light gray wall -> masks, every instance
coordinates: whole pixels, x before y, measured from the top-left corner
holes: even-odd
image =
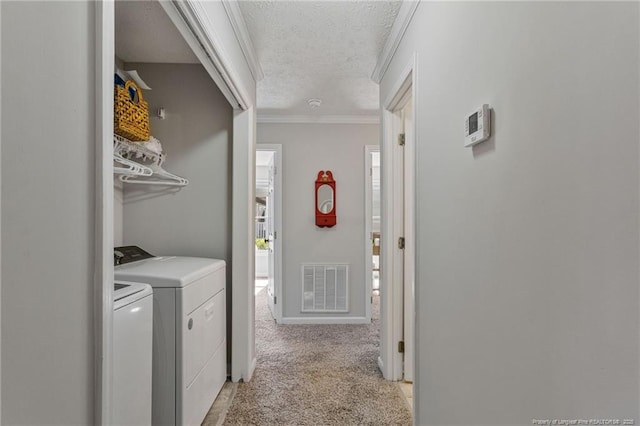
[[[2,20],[2,208],[2,424],[80,425],[93,423],[94,367],[93,338],[93,293],[95,182],[95,50],[94,41],[95,15],[93,2],[1,2]]]
[[[118,180],[118,177],[114,175],[114,247],[118,247],[124,245],[124,197],[124,184]]]
[[[230,342],[231,282],[231,178],[232,108],[201,65],[179,64],[140,64],[128,63],[127,68],[137,70],[152,90],[145,91],[144,96],[149,103],[151,134],[160,140],[167,157],[164,167],[169,172],[189,179],[189,185],[179,190],[150,186],[126,184],[124,189],[123,240],[125,245],[137,245],[156,255],[171,255],[205,257],[225,260],[227,264],[227,280],[228,346]],[[161,120],[153,116],[159,107],[165,107],[167,119]]]
[[[417,336],[418,340],[416,406],[419,425],[530,425],[534,419],[640,419],[638,385],[638,259],[639,229],[638,224],[639,62],[638,3],[515,2],[421,3],[381,86],[381,99],[385,99],[414,52],[418,52],[417,147]],[[494,137],[473,149],[463,147],[463,117],[484,102],[494,107]]]
[[[379,143],[379,125],[285,124],[258,123],[257,134],[259,143],[282,144],[282,200],[283,205],[282,222],[283,317],[337,317],[341,316],[364,317],[366,296],[364,268],[365,185],[364,176],[365,159],[363,146]],[[350,310],[348,314],[301,313],[301,264],[307,262],[329,263],[336,262],[350,263]],[[337,225],[332,228],[320,228],[315,225],[315,202],[314,187],[319,170],[331,170],[337,182],[336,193]]]
[[[175,64],[127,64],[128,68],[136,69],[152,89],[143,93],[151,111],[151,134],[160,140],[167,157],[164,167],[167,171],[189,179],[189,185],[179,190],[129,184],[125,185],[124,210],[124,243],[139,245],[156,255],[176,255],[218,258],[230,261],[231,194],[230,189],[231,158],[230,151],[232,120],[232,109],[201,65]],[[166,120],[161,120],[153,115],[160,106],[166,109]]]

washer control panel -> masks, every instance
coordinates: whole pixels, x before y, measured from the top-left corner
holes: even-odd
[[[120,247],[114,247],[114,266],[122,265],[125,264],[154,257],[154,256],[137,246],[124,246]]]

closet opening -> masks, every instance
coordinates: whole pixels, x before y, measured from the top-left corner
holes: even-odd
[[[233,156],[234,127],[238,115],[229,101],[228,89],[222,90],[210,74],[211,65],[201,61],[208,56],[185,34],[189,26],[179,19],[181,5],[156,1],[118,1],[101,3],[98,19],[98,36],[101,59],[101,113],[102,167],[99,180],[102,184],[98,238],[104,270],[100,299],[102,318],[97,322],[101,332],[98,355],[100,389],[96,396],[98,422],[102,424],[125,423],[155,424],[164,423],[186,424],[201,423],[231,371],[231,281]],[[133,287],[132,282],[151,284],[153,296],[153,331],[148,330],[149,346],[122,344],[120,331],[135,329],[122,326],[113,311],[122,288]],[[132,132],[116,122],[123,108],[135,109],[132,120],[136,121],[144,106],[147,114]],[[136,389],[128,401],[121,398],[128,386]],[[127,380],[116,380],[125,367]],[[158,319],[163,323],[160,329],[154,321]],[[146,335],[135,340],[142,343]],[[159,265],[169,265],[164,271]]]

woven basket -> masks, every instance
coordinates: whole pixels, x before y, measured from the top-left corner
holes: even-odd
[[[132,81],[127,81],[124,87],[118,85],[115,86],[114,101],[114,133],[132,141],[148,141],[150,136],[148,105],[143,99],[142,90]],[[136,89],[137,96],[137,100],[131,98],[129,90],[130,86]]]

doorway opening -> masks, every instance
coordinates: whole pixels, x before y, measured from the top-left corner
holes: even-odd
[[[367,288],[372,297],[372,304],[375,297],[380,296],[380,252],[381,220],[380,149],[379,145],[367,145],[364,152],[365,158],[365,215],[366,219],[365,240],[365,261],[366,269],[365,274],[367,281]]]
[[[416,136],[415,115],[415,78],[417,58],[414,56],[397,81],[383,105],[382,180],[383,192],[382,196],[381,283],[382,324],[381,329],[381,354],[379,362],[383,374],[387,380],[399,381],[406,397],[410,403],[414,398],[415,356],[415,163]]]
[[[367,309],[367,317],[371,319],[372,324],[377,324],[378,334],[380,330],[380,308],[381,304],[380,281],[380,266],[381,218],[381,164],[380,145],[367,145],[364,150],[365,172],[365,272],[366,286],[370,300]],[[382,348],[382,340],[377,342]],[[379,366],[381,371],[383,366]]]
[[[269,309],[274,320],[279,323],[281,319],[281,273],[282,269],[281,260],[281,243],[282,239],[281,224],[282,181],[281,176],[281,145],[258,145],[256,149],[255,194],[255,219],[254,223],[255,231],[255,296],[265,290],[269,303]]]

